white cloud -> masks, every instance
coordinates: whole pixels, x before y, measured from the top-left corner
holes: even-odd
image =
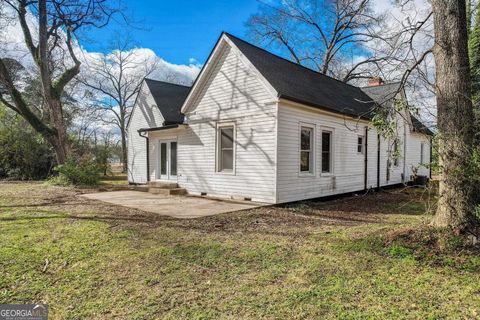
[[[190,58],[188,64],[175,64],[167,61],[148,48],[133,48],[135,59],[139,62],[148,61],[156,61],[159,67],[153,75],[152,73],[152,78],[162,80],[172,79],[175,82],[186,84],[191,84],[200,71],[201,66],[195,58]],[[23,33],[16,19],[2,19],[3,24],[0,27],[0,56],[12,58],[19,60],[25,67],[34,67],[33,60],[25,45]],[[101,60],[103,53],[95,52],[90,52],[80,45],[77,45],[75,49],[77,54],[84,64],[95,63],[95,60]],[[10,15],[12,18],[16,15],[6,4],[1,4],[0,11],[4,14]],[[31,14],[27,14],[27,20],[30,27],[33,31],[38,27],[35,19]],[[31,32],[34,37],[38,32]],[[80,67],[85,68],[85,65]]]
[[[177,64],[169,62],[159,56],[152,50],[148,48],[133,48],[123,53],[130,55],[132,65],[137,64],[142,67],[145,64],[154,64],[159,67],[148,77],[153,79],[167,81],[180,84],[191,85],[202,67],[195,58],[190,58],[188,64]],[[0,56],[16,59],[28,70],[32,70],[32,74],[36,73],[36,67],[32,58],[24,42],[24,36],[21,28],[15,16],[15,12],[4,3],[0,3],[0,13],[10,15],[11,19],[1,19],[0,24]],[[69,93],[78,101],[77,106],[84,110],[76,110],[78,118],[74,120],[75,127],[81,127],[86,124],[101,131],[118,133],[118,130],[110,123],[103,121],[105,118],[112,117],[106,120],[113,120],[113,112],[100,115],[97,111],[92,111],[91,105],[92,101],[84,97],[84,92],[81,86],[77,85],[74,87],[69,87]],[[113,52],[103,53],[89,51],[77,43],[75,48],[76,56],[82,61],[81,70],[81,75],[89,72],[89,67],[97,65],[101,63],[105,57],[111,56]],[[35,35],[39,33],[32,30],[37,30],[37,23],[35,18],[32,14],[27,14],[27,21],[31,30],[35,41]],[[141,71],[137,68],[130,68],[124,71],[133,74],[137,73],[141,75]],[[58,60],[67,64],[72,64],[68,59],[66,62],[60,52],[57,52]],[[98,93],[94,93],[98,102],[103,98]]]

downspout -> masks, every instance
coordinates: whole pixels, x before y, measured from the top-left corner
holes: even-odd
[[[377,137],[377,190],[380,190],[380,134],[378,134]]]
[[[402,183],[404,183],[405,184],[408,180],[406,175],[406,171],[407,149],[407,126],[404,121],[404,136],[403,155],[403,172]]]
[[[140,131],[138,131],[139,136],[146,139],[146,164],[147,182],[151,181],[150,180],[149,163],[149,142],[148,133]],[[143,132],[146,135],[142,135]]]
[[[429,178],[431,181],[432,177],[432,152],[433,148],[432,143],[432,136],[430,136],[430,151],[429,160],[430,158],[429,163]]]
[[[365,126],[365,152],[364,150],[365,158],[364,162],[365,160],[364,185],[364,190],[367,191],[368,187],[368,126]]]

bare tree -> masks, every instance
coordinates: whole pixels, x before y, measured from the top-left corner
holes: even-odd
[[[402,75],[399,90],[403,90],[408,80],[414,72],[419,73],[423,80],[430,81],[423,75],[422,66],[432,53],[435,61],[435,77],[433,85],[436,95],[439,165],[440,169],[439,196],[436,213],[432,222],[434,226],[450,228],[454,232],[458,234],[472,233],[478,238],[479,221],[475,214],[476,201],[478,197],[476,193],[479,173],[474,161],[474,134],[475,130],[471,86],[471,72],[469,63],[468,44],[468,21],[467,6],[465,0],[431,0],[431,10],[423,20],[413,22],[407,26],[403,26],[409,35],[407,40],[409,60],[407,59],[409,66]],[[434,35],[433,47],[420,50],[415,49],[415,37],[421,34],[433,17]],[[412,0],[403,0],[400,5],[412,4]]]
[[[125,173],[127,169],[127,157],[126,128],[135,99],[139,91],[144,78],[152,74],[157,68],[157,60],[153,57],[143,57],[137,53],[136,49],[132,47],[132,42],[129,37],[116,36],[110,48],[110,53],[103,55],[97,60],[89,62],[85,71],[80,77],[80,81],[89,88],[99,94],[96,100],[98,104],[97,108],[102,111],[106,111],[107,113],[104,118],[104,122],[115,125],[120,130],[122,151],[123,169]]]
[[[370,77],[380,71],[379,64],[393,59],[397,57],[391,53],[398,48],[390,45],[384,47],[389,49],[384,53],[377,50],[372,50],[366,46],[376,42],[397,42],[397,35],[388,35],[378,33],[385,17],[373,14],[371,8],[372,0],[285,0],[275,6],[268,3],[262,3],[260,12],[250,17],[248,24],[257,42],[263,45],[276,45],[285,50],[293,61],[317,70],[321,73],[331,75],[346,82]],[[363,57],[355,61],[349,61],[352,55]],[[367,50],[369,55],[364,56]]]
[[[42,119],[30,104],[24,98],[21,87],[12,78],[4,57],[0,58],[0,81],[6,89],[0,96],[0,101],[20,115],[54,147],[58,164],[65,163],[69,152],[69,146],[67,136],[67,128],[64,117],[62,98],[65,88],[80,71],[81,62],[77,56],[77,35],[80,31],[93,27],[99,28],[105,26],[117,9],[110,7],[107,0],[40,0],[36,1],[18,0],[2,0],[1,5],[3,14],[5,7],[13,11],[15,19],[21,27],[26,47],[37,69],[41,83],[42,96],[48,116]],[[38,24],[38,28],[33,28],[29,25],[27,16],[32,14]]]
[[[419,72],[423,76],[422,65],[432,53],[435,61],[435,77],[433,85],[436,95],[439,165],[440,169],[439,196],[436,214],[433,220],[433,225],[440,227],[447,227],[457,234],[472,233],[478,237],[479,221],[475,214],[477,185],[479,172],[474,163],[474,137],[475,129],[471,87],[471,75],[468,50],[468,21],[467,6],[465,0],[431,0],[431,12],[422,21],[417,21],[406,27],[410,34],[408,41],[410,60],[410,65],[402,75],[399,90],[403,89],[414,72]],[[425,27],[433,17],[434,35],[433,47],[424,49],[419,51],[414,49],[414,39]],[[401,5],[411,4],[411,0],[404,0]]]
[[[421,14],[417,11],[409,10],[413,14],[403,21],[397,21],[396,32],[390,33],[376,32],[372,24],[383,21],[372,16],[368,8],[374,1],[362,0],[286,0],[275,6],[264,3],[262,12],[251,17],[249,24],[260,43],[277,45],[288,53],[293,61],[316,69],[322,73],[332,75],[347,82],[372,75],[363,68],[367,66],[376,72],[383,72],[382,67],[387,67],[400,82],[398,93],[408,86],[411,80],[436,94],[439,150],[440,177],[439,200],[433,224],[440,227],[448,227],[457,233],[472,232],[479,226],[475,214],[475,185],[477,172],[472,168],[474,123],[467,44],[467,6],[465,0],[431,0],[431,10]],[[344,64],[346,55],[353,55],[355,48],[364,48],[380,42],[387,49],[378,53],[375,49],[369,51],[366,58],[347,67],[346,72],[338,72],[338,66]],[[428,74],[429,67],[426,62],[433,55],[436,67],[434,77]],[[416,6],[412,0],[396,1],[403,8]],[[432,33],[432,19],[434,29]]]

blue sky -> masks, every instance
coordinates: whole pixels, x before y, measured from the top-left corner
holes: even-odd
[[[204,63],[221,32],[226,31],[244,38],[246,33],[245,23],[251,14],[257,12],[258,4],[257,0],[221,0],[217,1],[187,0],[166,1],[144,0],[134,1],[124,1],[128,9],[126,14],[135,20],[133,25],[141,27],[134,29],[130,28],[130,32],[134,39],[136,46],[150,48],[160,57],[171,63],[180,64],[188,64],[190,58],[194,58],[200,63]],[[125,26],[117,22],[113,22],[105,28],[93,31],[96,43],[84,42],[83,46],[89,51],[105,51],[105,45],[116,31],[125,30]]]

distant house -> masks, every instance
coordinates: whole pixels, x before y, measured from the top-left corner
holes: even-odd
[[[398,136],[394,139],[385,139],[379,136],[371,121],[373,108],[380,105],[384,108],[391,107],[396,99],[406,99],[404,91],[396,84],[383,84],[381,79],[371,79],[369,87],[361,88],[349,85],[274,55],[227,33],[222,33],[192,88],[146,79],[138,96],[128,128],[128,178],[130,183],[143,184],[152,181],[172,181],[192,194],[258,201],[269,203],[281,203],[369,189],[408,182],[414,174],[429,175],[431,132],[417,119],[406,110],[398,114]]]

